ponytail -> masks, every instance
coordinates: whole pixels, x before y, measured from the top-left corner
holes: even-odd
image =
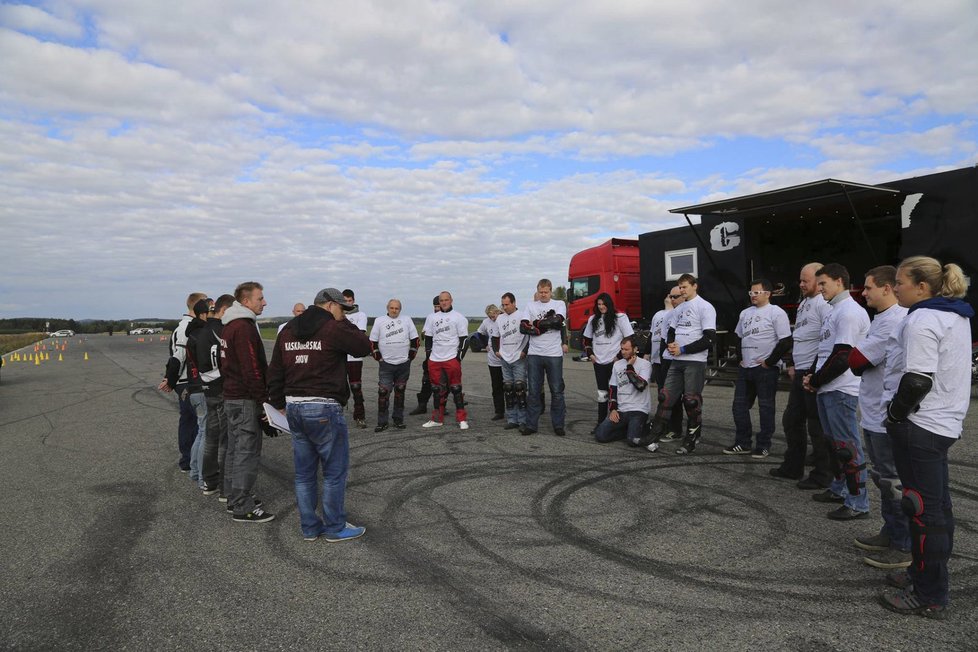
[[[942,282],[940,295],[949,298],[963,298],[967,292],[967,282],[961,268],[956,264],[950,263],[943,266]]]

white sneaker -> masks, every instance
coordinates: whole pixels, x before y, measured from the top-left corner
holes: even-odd
[[[430,428],[439,427],[443,426],[443,423],[432,420],[428,421],[421,426],[424,428]]]
[[[464,421],[459,422],[459,427],[461,430],[465,430],[469,429],[469,425],[468,425],[467,421],[463,420]]]

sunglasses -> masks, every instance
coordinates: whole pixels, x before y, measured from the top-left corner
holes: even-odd
[[[769,293],[769,291],[761,290],[763,291],[749,291],[748,294],[753,297],[755,296],[759,296],[763,294]]]
[[[669,295],[668,299],[676,299],[681,298],[682,295]]]

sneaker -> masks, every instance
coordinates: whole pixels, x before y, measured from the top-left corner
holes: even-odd
[[[773,477],[791,480],[798,480],[798,477],[789,474],[782,470],[781,467],[774,467],[769,470],[769,474]]]
[[[531,429],[528,427],[524,426],[520,428],[520,434],[524,436],[528,436],[536,433],[536,430]]]
[[[723,449],[723,454],[734,455],[740,455],[751,454],[751,450],[749,448],[738,445],[732,445],[734,446],[727,447]]]
[[[380,424],[375,427],[374,431],[375,433],[379,433],[384,431],[388,429],[388,424],[384,423],[386,424]]]
[[[858,537],[854,539],[854,545],[859,548],[868,551],[884,551],[890,549],[890,536],[881,532],[871,536]]]
[[[843,506],[831,511],[827,515],[827,517],[832,520],[843,521],[848,521],[860,519],[868,517],[869,512],[860,512],[843,505]]]
[[[233,507],[229,504],[227,504],[225,510],[228,514],[232,514],[233,516]]]
[[[799,481],[796,485],[798,489],[805,490],[822,490],[827,489],[827,485],[821,483],[809,476]]]
[[[187,466],[186,467],[178,465],[179,471],[182,473],[188,473],[190,472],[190,468],[191,467]]]
[[[562,437],[566,435],[565,429],[562,427],[555,427],[554,430],[554,435]]]
[[[218,501],[222,503],[227,503],[228,499],[226,495],[222,493],[218,495]]]
[[[661,438],[662,441],[667,441],[676,440],[681,438],[680,434],[676,432],[666,432]]]
[[[422,415],[428,412],[427,405],[419,404],[415,409],[408,413],[408,414],[413,416],[418,415]]]
[[[520,425],[516,423],[509,422],[504,426],[503,430],[508,430],[519,429]]]
[[[695,448],[696,443],[693,441],[684,441],[680,447],[675,450],[675,454],[680,455],[686,455],[691,453]]]
[[[505,418],[505,415],[500,413],[495,413],[491,419],[491,421],[496,421],[501,420]]]
[[[364,535],[366,530],[364,527],[355,526],[349,523],[346,523],[346,527],[341,531],[334,533],[323,533],[323,538],[329,542],[340,542],[358,538]]]
[[[218,485],[209,485],[205,483],[201,488],[202,494],[206,496],[212,495],[218,492]]]
[[[908,551],[902,551],[894,549],[888,549],[884,551],[871,553],[865,556],[863,560],[867,565],[886,570],[905,568],[909,567],[912,562],[912,554]]]
[[[460,430],[465,430],[469,429],[469,425],[467,421],[463,420],[464,421],[460,421],[458,425]]]
[[[406,425],[402,422],[404,421],[398,421],[396,420],[393,422],[394,428],[399,429],[405,429]]]
[[[812,499],[817,502],[826,503],[844,503],[844,497],[835,494],[828,489],[812,495]]]
[[[912,588],[913,583],[908,571],[904,569],[890,571],[885,576],[885,583],[898,589],[904,590]]]
[[[648,444],[645,448],[650,452],[656,452],[659,448],[659,444],[655,442]]]
[[[365,420],[363,419],[356,419],[354,420],[356,427],[363,429],[367,428],[367,424]]]
[[[919,615],[929,618],[943,620],[946,616],[946,607],[942,605],[931,605],[923,604],[917,595],[910,588],[895,592],[884,592],[879,597],[880,604],[889,610],[905,615]]]
[[[769,450],[762,448],[755,448],[751,453],[751,457],[754,459],[766,459],[769,455]]]
[[[255,507],[253,511],[247,513],[242,515],[234,514],[232,518],[235,522],[254,523],[262,523],[271,521],[275,518],[274,514],[265,511],[259,507]]]
[[[303,535],[303,540],[305,541],[312,542],[318,540],[319,534],[313,534],[311,535]]]
[[[430,428],[439,427],[443,426],[443,423],[432,420],[428,421],[421,426],[424,428]]]

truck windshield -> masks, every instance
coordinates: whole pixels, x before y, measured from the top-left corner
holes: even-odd
[[[582,277],[571,280],[568,295],[569,300],[573,301],[590,296],[598,292],[600,288],[600,278],[597,274],[592,276]]]

